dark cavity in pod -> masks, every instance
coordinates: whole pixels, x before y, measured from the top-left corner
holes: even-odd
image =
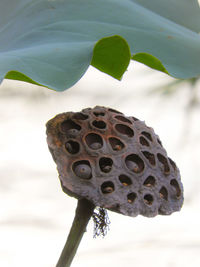
[[[144,203],[149,206],[151,206],[153,203],[154,199],[152,195],[150,194],[146,194],[144,197]]]
[[[162,186],[159,192],[160,198],[161,198],[167,201],[168,199],[168,193],[167,189],[163,186]]]
[[[176,179],[172,179],[170,182],[171,187],[172,186],[176,193],[176,197],[179,198],[180,198],[181,194],[181,190],[179,185]]]
[[[115,128],[117,131],[118,132],[121,134],[125,135],[129,137],[133,137],[134,135],[134,131],[128,126],[124,124],[117,124],[116,123]]]
[[[114,192],[115,189],[114,186],[113,182],[109,181],[104,182],[101,186],[101,190],[103,194],[108,194]]]
[[[68,135],[77,135],[80,130],[81,130],[81,126],[74,122],[73,120],[69,119],[67,120],[66,120],[62,122],[60,127],[62,132]]]
[[[110,158],[106,157],[102,157],[101,159],[100,157],[99,164],[100,168],[102,172],[107,173],[111,171],[113,163],[113,160]]]
[[[156,181],[155,177],[150,175],[150,176],[147,177],[144,182],[143,185],[147,187],[154,187],[156,183]]]
[[[106,123],[102,120],[94,120],[92,123],[93,126],[99,129],[105,129],[106,127]]]
[[[113,113],[122,114],[124,114],[114,109],[109,108],[108,111]]]
[[[144,169],[144,163],[142,159],[136,154],[132,154],[128,155],[125,159],[125,163],[128,169],[133,172],[136,173],[141,173]]]
[[[177,167],[174,161],[170,158],[168,158],[169,161],[175,172],[177,169]]]
[[[98,111],[92,113],[97,117],[103,116],[101,117],[105,116],[105,113],[100,111],[96,112]]]
[[[127,199],[128,203],[133,204],[135,201],[137,197],[137,194],[134,192],[132,192],[127,195]]]
[[[145,157],[149,162],[150,164],[154,166],[155,164],[156,163],[154,154],[151,153],[147,151],[142,151],[142,152]]]
[[[116,119],[123,122],[127,123],[132,124],[132,122],[130,120],[123,116],[119,115],[118,115],[114,117],[116,118],[114,119]]]
[[[114,151],[121,151],[125,146],[123,142],[118,138],[114,137],[110,137],[109,140],[109,142],[111,146]]]
[[[151,134],[145,131],[144,130],[141,134],[146,137],[149,141],[153,141]]]
[[[92,172],[91,167],[89,161],[85,160],[82,160],[74,162],[72,167],[73,171],[77,177],[81,178],[82,179],[88,180],[92,178]]]
[[[158,137],[157,140],[157,141],[160,146],[163,147],[162,144],[162,143]]]
[[[165,158],[162,154],[158,153],[157,156],[158,160],[163,166],[163,170],[165,174],[169,174],[170,170],[169,164],[168,163],[167,158]]]
[[[148,141],[146,140],[147,139],[142,136],[140,136],[139,140],[141,145],[144,146],[148,146],[149,147],[150,146]]]
[[[103,144],[103,140],[101,136],[99,134],[93,133],[89,133],[85,138],[86,143],[88,146],[90,148],[94,150],[98,150],[98,149],[102,148]]]
[[[127,186],[132,184],[132,182],[130,178],[131,177],[126,176],[128,175],[121,174],[119,177],[119,180],[123,186]]]
[[[85,120],[89,118],[89,116],[81,112],[78,112],[73,115],[73,119],[80,120]]]
[[[71,140],[70,140],[65,143],[65,147],[68,153],[73,154],[77,154],[80,150],[80,144],[78,142]]]
[[[132,117],[133,121],[138,121],[140,119],[136,119],[138,118],[132,116],[131,119]]]

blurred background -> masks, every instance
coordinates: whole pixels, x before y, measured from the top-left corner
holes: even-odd
[[[111,221],[110,230],[105,238],[93,239],[93,221],[90,222],[73,263],[72,267],[106,267],[112,265],[116,267],[148,266],[157,267],[200,267],[200,233],[199,229],[200,221],[200,196],[199,192],[200,184],[199,174],[200,158],[200,124],[199,120],[200,108],[200,81],[196,79],[185,81],[179,81],[134,62],[129,67],[121,82],[115,80],[91,67],[80,81],[73,87],[61,93],[20,82],[5,80],[0,87],[0,220],[0,267],[54,267],[60,255],[72,223],[77,201],[63,193],[61,189],[56,168],[46,144],[45,123],[58,113],[66,111],[79,111],[84,108],[98,105],[109,106],[122,112],[126,115],[132,115],[145,121],[147,125],[152,127],[159,136],[170,157],[176,162],[181,172],[184,189],[185,201],[182,210],[169,216],[159,216],[150,219],[140,216],[133,218],[110,212],[109,216]]]

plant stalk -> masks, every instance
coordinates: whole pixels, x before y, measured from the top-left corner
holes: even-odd
[[[85,199],[79,199],[78,202],[77,206],[73,223],[71,229],[64,247],[57,264],[56,267],[67,267],[71,266],[72,261],[75,255],[79,245],[84,233],[86,230],[87,225],[92,215],[95,208],[94,204],[89,201]]]

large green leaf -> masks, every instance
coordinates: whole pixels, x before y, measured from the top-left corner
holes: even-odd
[[[76,83],[86,71],[90,64],[120,80],[127,67],[131,58],[147,65],[154,69],[162,71],[178,78],[190,78],[200,75],[200,37],[198,33],[200,29],[200,14],[197,0],[78,0],[0,0],[0,79],[6,78],[26,81],[62,91]]]

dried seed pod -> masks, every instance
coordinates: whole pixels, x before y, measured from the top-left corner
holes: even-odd
[[[139,120],[134,117],[127,117],[120,112],[113,109],[98,106],[93,109],[89,108],[76,113],[72,112],[63,113],[56,116],[47,123],[47,140],[50,151],[57,165],[62,187],[65,192],[78,199],[85,198],[92,202],[96,206],[109,209],[130,216],[136,216],[140,214],[148,217],[152,217],[158,214],[166,215],[179,210],[183,203],[183,187],[180,178],[180,174],[176,165],[167,155],[166,151],[163,147],[159,138],[154,132],[152,128],[146,126],[144,122]]]

